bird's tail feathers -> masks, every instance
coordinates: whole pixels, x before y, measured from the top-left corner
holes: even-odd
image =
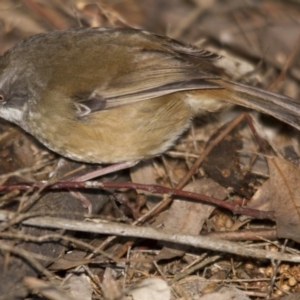
[[[223,99],[232,103],[253,109],[272,116],[300,130],[300,101],[298,101],[289,97],[281,95],[258,88],[253,87],[245,85],[240,83],[224,80],[223,80],[221,84],[229,93],[229,99]]]

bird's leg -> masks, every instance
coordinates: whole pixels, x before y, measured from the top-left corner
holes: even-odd
[[[90,180],[95,178],[101,176],[112,173],[118,171],[123,170],[134,166],[140,161],[128,161],[130,162],[125,162],[113,164],[94,171],[88,173],[81,176],[76,177],[71,179],[70,181],[76,182],[80,182]]]

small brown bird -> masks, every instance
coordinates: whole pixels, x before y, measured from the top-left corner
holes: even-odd
[[[62,155],[78,161],[94,163],[111,163],[140,160],[158,155],[166,151],[189,126],[194,116],[217,111],[231,103],[251,108],[273,116],[295,127],[300,130],[300,103],[294,99],[220,78],[218,70],[214,64],[218,59],[217,55],[166,37],[135,29],[76,28],[36,35],[26,39],[5,53],[0,59],[0,117],[15,123],[31,134],[50,149]]]

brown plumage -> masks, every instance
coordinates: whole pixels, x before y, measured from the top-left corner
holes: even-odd
[[[52,150],[72,159],[91,163],[111,163],[130,160],[138,160],[158,155],[167,150],[190,124],[193,117],[204,113],[217,111],[232,103],[252,108],[271,115],[299,129],[300,103],[293,99],[259,89],[222,79],[215,64],[219,57],[214,54],[171,39],[135,29],[117,29],[79,28],[41,34],[28,38],[4,54],[0,59],[0,116],[17,124],[30,133]]]

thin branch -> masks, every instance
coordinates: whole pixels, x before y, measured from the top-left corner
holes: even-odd
[[[149,185],[133,183],[111,182],[85,181],[87,182],[58,182],[54,184],[47,187],[47,189],[55,190],[60,189],[111,189],[109,188],[120,189],[124,188],[127,189],[135,189],[147,191],[156,194],[167,194],[170,196],[175,196],[189,199],[197,201],[201,201],[221,207],[225,208],[233,212],[233,213],[245,215],[253,217],[257,219],[274,219],[275,217],[273,211],[261,211],[245,207],[238,206],[234,204],[212,197],[200,194],[174,189],[172,189],[157,185]],[[0,186],[0,191],[22,190],[26,190],[32,188],[40,188],[46,185],[38,183],[31,184],[33,185],[23,184],[4,186]]]
[[[43,217],[35,217],[33,218],[24,220],[22,223],[27,225],[50,228],[56,228],[84,232],[90,232],[94,233],[112,235],[150,239],[192,246],[194,247],[216,251],[222,253],[226,252],[242,256],[247,256],[256,258],[286,261],[300,263],[300,255],[281,253],[246,247],[241,244],[231,242],[218,239],[213,239],[208,237],[198,236],[193,236],[163,232],[157,230],[149,227],[137,227],[125,224],[121,224],[110,222],[96,223],[83,221],[69,220],[59,218]],[[0,211],[0,220],[5,221],[15,216],[15,214],[7,211]]]

